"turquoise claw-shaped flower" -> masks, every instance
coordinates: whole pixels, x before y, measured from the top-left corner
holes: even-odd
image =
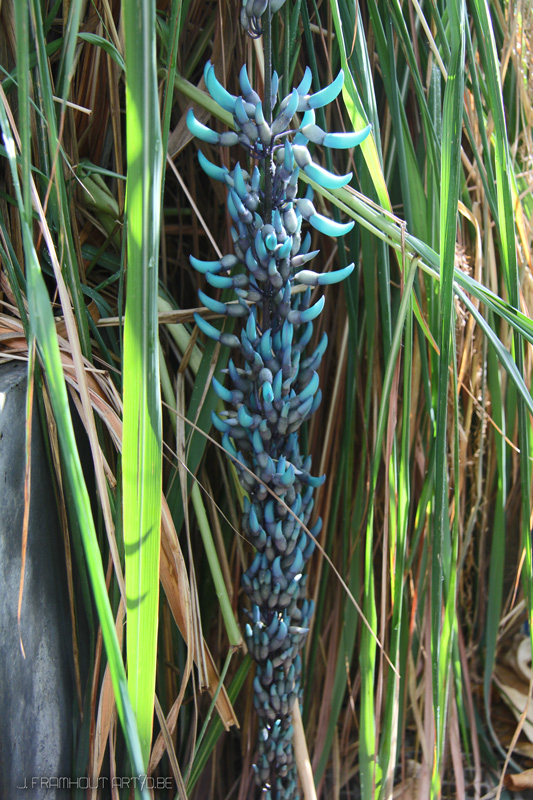
[[[359,131],[355,132],[349,132],[329,133],[324,131],[317,125],[313,123],[304,124],[303,120],[301,128],[301,132],[305,138],[314,143],[323,146],[335,149],[349,149],[358,146],[367,138],[371,131],[371,124]]]
[[[207,280],[209,284],[215,288],[222,289],[235,288],[234,278],[218,275],[208,271],[205,274]]]
[[[254,343],[256,338],[256,321],[255,314],[251,313],[248,318],[246,325],[246,335],[248,339],[251,343]]]
[[[259,344],[259,353],[264,361],[268,361],[272,356],[272,339],[271,341],[272,334],[270,329],[267,329],[261,337]]]
[[[216,377],[212,377],[212,385],[215,392],[219,398],[225,402],[229,403],[233,402],[234,393],[230,390],[224,387]]]
[[[251,134],[251,130],[247,127],[254,115],[255,110],[255,106],[244,101],[242,97],[237,97],[235,105],[234,118],[244,131]]]
[[[315,124],[314,117],[314,113],[306,112],[303,117],[299,132],[309,141],[325,147],[330,147],[336,150],[346,150],[350,148],[355,147],[363,142],[370,133],[372,126],[368,125],[359,131],[348,131],[344,133],[329,133]],[[295,144],[301,144],[295,137]]]
[[[258,230],[255,239],[255,244],[256,252],[261,262],[266,265],[270,257],[270,256],[267,250],[262,236],[262,231]]]
[[[274,102],[278,95],[279,78],[276,70],[274,70],[272,74],[271,87],[271,96]]]
[[[298,94],[302,96],[306,96],[311,86],[312,82],[312,73],[311,69],[307,66],[304,72],[304,75],[300,83],[297,88]]]
[[[189,130],[192,135],[207,143],[216,145],[220,143],[220,138],[219,134],[198,121],[195,116],[192,108],[190,108],[187,113],[186,118],[186,123]]]
[[[326,133],[323,143],[324,147],[329,147],[337,149],[347,149],[357,146],[368,137],[371,131],[371,125],[367,125],[365,128],[357,132],[335,133]]]
[[[226,177],[229,176],[229,170],[224,166],[220,167],[214,164],[205,157],[201,150],[198,150],[198,160],[201,167],[206,174],[213,179],[223,183],[227,183]]]
[[[200,290],[198,292],[199,298],[205,307],[214,313],[234,317],[242,317],[248,314],[248,308],[246,304],[237,303],[229,305],[214,299],[210,297]]]
[[[302,253],[292,257],[291,262],[291,266],[294,268],[298,268],[302,266],[306,263],[313,259],[315,256],[319,254],[320,250],[316,250],[306,253]]]
[[[307,198],[300,198],[296,204],[301,215],[318,231],[327,235],[335,237],[341,236],[346,234],[354,227],[354,222],[344,223],[338,223],[317,213],[313,203]]]
[[[284,167],[287,173],[290,174],[293,172],[294,166],[294,156],[291,143],[288,141],[286,141],[283,150],[283,160]]]
[[[303,168],[306,175],[324,188],[331,189],[340,188],[349,183],[353,175],[352,171],[345,175],[336,175],[313,162],[312,162]]]
[[[237,414],[237,418],[241,426],[245,428],[250,428],[254,421],[253,417],[249,415],[244,405],[241,405],[238,410]]]
[[[245,182],[242,169],[239,163],[237,163],[233,171],[233,176],[235,189],[241,200],[244,201],[248,194],[248,189]]]
[[[227,422],[223,420],[213,411],[211,413],[211,418],[213,425],[219,432],[224,433],[229,433],[231,429]]]
[[[289,236],[284,243],[279,246],[279,250],[277,251],[279,258],[288,258],[290,255],[292,247],[292,237]]]
[[[323,309],[326,300],[323,295],[316,303],[303,311],[295,310],[290,311],[287,316],[288,321],[294,324],[306,323],[312,321],[319,316]]]
[[[211,272],[215,273],[219,272],[222,268],[221,260],[211,261],[203,261],[199,259],[192,255],[189,255],[189,260],[192,266],[198,271],[202,273]]]
[[[306,140],[318,145],[336,149],[348,149],[358,146],[370,134],[372,125],[368,125],[360,131],[350,132],[328,133],[315,124],[315,115],[314,111],[311,107],[303,115],[299,130],[293,141],[293,144],[300,145],[305,145]]]
[[[269,147],[272,139],[272,135],[270,127],[266,122],[263,115],[262,112],[255,115],[261,119],[257,123],[257,127],[260,141],[265,147]],[[260,106],[256,107],[259,108]]]
[[[314,94],[300,95],[298,107],[298,111],[302,112],[308,109],[314,109],[322,107],[333,101],[338,95],[342,89],[344,82],[344,71],[341,69],[334,81],[330,84]]]
[[[217,314],[224,314],[227,306],[223,303],[212,298],[207,295],[201,290],[198,291],[198,296],[202,304],[207,308]]]
[[[237,451],[232,443],[228,433],[224,433],[222,436],[222,445],[224,449],[229,455],[235,459],[240,460],[239,455]]]
[[[292,93],[283,100],[280,107],[280,112],[272,124],[271,129],[273,137],[275,136],[286,130],[286,129],[297,110],[299,102],[299,96],[297,90],[293,89]]]
[[[233,334],[227,333],[223,333],[216,328],[204,319],[199,314],[195,312],[193,316],[196,324],[203,333],[210,338],[228,347],[239,347],[240,343],[238,337]]]
[[[258,455],[262,454],[264,452],[264,448],[262,439],[260,433],[257,428],[252,435],[252,444],[255,454]]]
[[[204,79],[209,92],[213,99],[223,108],[232,114],[234,114],[237,97],[229,93],[220,83],[216,77],[214,67],[212,63],[208,61],[205,66],[204,71]]]
[[[307,385],[299,394],[300,400],[305,400],[309,397],[314,396],[319,386],[319,377],[317,372],[314,372],[311,379]]]
[[[345,235],[353,229],[354,223],[353,221],[346,223],[338,223],[317,213],[309,217],[309,223],[317,230],[322,233],[333,237],[337,237]]]
[[[229,270],[236,266],[239,262],[236,256],[229,254],[222,257],[221,259],[213,261],[204,261],[199,259],[192,255],[189,256],[189,260],[192,266],[199,272],[204,273],[208,272],[217,273],[223,269],[225,270]]]
[[[295,274],[294,280],[307,286],[330,285],[338,283],[346,279],[353,271],[355,265],[352,263],[344,268],[326,273],[319,273],[308,270],[303,270]]]
[[[245,100],[255,105],[260,102],[260,98],[251,85],[248,74],[246,64],[244,64],[240,70],[239,81],[242,93]]]
[[[262,387],[263,398],[265,402],[271,404],[274,400],[274,395],[272,385],[270,382],[266,381]]]

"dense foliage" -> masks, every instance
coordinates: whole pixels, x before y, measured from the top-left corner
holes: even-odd
[[[293,719],[296,763],[304,797],[335,797],[357,785],[366,800],[417,784],[421,796],[480,796],[504,774],[525,768],[531,747],[502,699],[521,709],[529,679],[523,656],[532,619],[530,518],[531,476],[531,256],[533,111],[531,7],[469,0],[435,4],[298,0],[284,5],[272,19],[272,67],[279,74],[278,136],[295,117],[292,147],[280,139],[275,169],[271,218],[261,206],[264,183],[247,162],[237,169],[230,146],[255,124],[262,147],[271,146],[257,103],[269,85],[260,42],[240,30],[240,3],[3,1],[0,11],[2,170],[0,226],[2,360],[23,359],[47,428],[67,541],[66,558],[83,600],[71,593],[74,651],[78,633],[88,638],[88,663],[77,664],[76,774],[169,774],[180,797],[251,797],[257,753],[252,658],[262,611],[253,582],[292,568],[274,549],[263,566],[254,555],[263,531],[292,541],[292,524],[284,512],[254,500],[262,489],[243,467],[291,495],[286,503],[302,515],[311,454],[316,475],[328,475],[304,521],[324,520],[319,542],[307,568],[308,608],[295,627],[308,628],[302,652],[303,713]],[[273,453],[267,451],[252,394],[293,414]],[[95,489],[87,491],[71,420],[74,406],[88,433]],[[332,136],[366,128],[372,132],[356,149],[331,149]],[[342,69],[343,91],[332,103],[306,107],[300,97],[324,97]],[[241,575],[260,616],[245,617]],[[297,242],[290,225],[311,225],[309,243]],[[227,345],[239,344],[246,363],[232,363]],[[191,104],[194,134],[201,133],[201,156],[186,124]],[[261,26],[252,3],[248,26],[255,36]],[[288,278],[308,289],[284,297]],[[336,272],[346,280],[336,286],[319,278]],[[285,453],[296,420],[299,440]],[[303,262],[318,249],[313,274]],[[290,197],[296,165],[301,189]],[[271,301],[262,306],[265,285],[273,286]],[[262,218],[252,233],[247,212]],[[294,545],[306,560],[308,541]],[[266,317],[276,328],[265,340]],[[226,369],[232,388],[221,388]]]

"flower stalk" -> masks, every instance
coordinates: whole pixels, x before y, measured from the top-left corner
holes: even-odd
[[[229,389],[214,377],[212,386],[227,408],[221,415],[213,414],[213,424],[222,435],[223,448],[234,462],[245,496],[243,529],[256,554],[241,581],[251,603],[245,628],[246,644],[256,663],[254,706],[258,716],[258,754],[255,765],[256,781],[265,800],[294,800],[299,796],[293,746],[292,709],[301,696],[301,651],[307,635],[314,604],[305,597],[305,565],[312,554],[322,525],[320,518],[308,529],[314,506],[313,492],[326,478],[311,475],[311,457],[300,452],[299,431],[321,403],[318,369],[328,341],[325,332],[315,350],[307,355],[314,322],[324,307],[324,296],[312,303],[312,287],[340,282],[352,272],[354,264],[336,272],[320,273],[304,268],[320,251],[310,251],[311,237],[304,229],[306,223],[327,236],[344,236],[354,223],[338,223],[316,212],[310,187],[301,197],[298,182],[300,170],[325,188],[336,188],[349,182],[351,175],[337,176],[314,163],[306,146],[311,142],[334,148],[353,148],[369,134],[369,126],[359,133],[327,133],[316,125],[314,110],[331,102],[343,88],[343,72],[326,88],[310,95],[311,73],[308,67],[299,85],[278,103],[278,77],[271,67],[271,16],[284,0],[248,0],[241,10],[241,23],[251,36],[265,35],[265,89],[263,101],[251,85],[245,64],[240,73],[241,96],[233,96],[218,81],[209,61],[203,74],[211,97],[233,116],[235,130],[220,134],[199,122],[190,109],[186,118],[190,131],[203,142],[228,146],[240,144],[248,154],[247,165],[236,164],[232,170],[212,164],[199,150],[199,163],[208,176],[227,185],[234,253],[215,261],[202,261],[191,255],[191,263],[214,289],[233,289],[238,303],[229,305],[199,291],[200,301],[212,311],[244,320],[240,335],[223,333],[198,315],[194,317],[201,332],[240,353],[228,362]],[[305,291],[292,292],[297,285]]]

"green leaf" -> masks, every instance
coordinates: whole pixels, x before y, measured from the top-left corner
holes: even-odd
[[[125,70],[125,62],[121,55],[114,45],[108,40],[96,34],[86,32],[78,33],[78,38],[89,43],[102,48],[115,62],[123,72]]]
[[[126,63],[126,116],[128,164],[126,194],[128,273],[124,337],[123,384],[124,415],[123,438],[123,484],[128,683],[133,709],[136,716],[144,762],[148,763],[152,735],[157,647],[162,473],[162,447],[157,308],[158,284],[158,256],[161,210],[162,150],[157,85],[155,2],[136,1],[123,3]]]
[[[440,219],[441,282],[440,286],[439,361],[436,435],[435,511],[432,550],[432,583],[431,588],[433,692],[436,727],[436,742],[432,789],[434,796],[440,795],[440,771],[446,716],[447,679],[451,653],[451,634],[448,601],[445,622],[441,626],[443,587],[445,582],[451,593],[454,588],[449,585],[451,572],[455,573],[449,539],[449,523],[447,426],[449,387],[449,367],[452,348],[452,328],[454,321],[453,293],[461,167],[461,143],[464,93],[465,23],[465,12],[462,0],[457,0],[449,5],[452,40],[452,51],[444,97],[441,161]]]

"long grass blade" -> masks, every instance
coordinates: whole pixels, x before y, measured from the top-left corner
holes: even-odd
[[[155,2],[139,2],[123,3],[125,34],[127,152],[128,162],[127,185],[127,206],[128,278],[124,336],[123,384],[124,388],[123,489],[126,598],[127,602],[127,640],[128,684],[138,725],[144,763],[148,763],[152,734],[157,647],[162,469],[161,401],[160,396],[157,306],[162,159],[155,45]]]
[[[455,260],[461,166],[462,113],[464,94],[465,14],[463,2],[459,0],[450,7],[452,50],[444,96],[440,206],[440,234],[441,268],[439,336],[439,367],[436,430],[435,521],[432,549],[432,584],[431,588],[432,624],[432,651],[434,710],[436,725],[436,741],[432,788],[433,797],[440,794],[440,761],[442,753],[446,714],[447,676],[450,655],[451,637],[442,643],[441,615],[444,583],[451,592],[449,585],[452,568],[452,554],[450,550],[448,512],[449,505],[448,494],[449,488],[447,444],[449,380],[453,317],[453,279]]]

